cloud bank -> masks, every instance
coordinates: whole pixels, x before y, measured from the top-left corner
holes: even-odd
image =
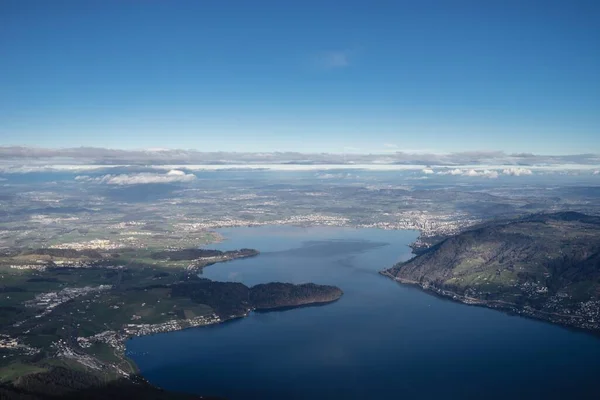
[[[452,169],[445,169],[437,171],[436,174],[441,175],[463,176],[470,177],[478,177],[497,178],[501,175],[514,176],[525,176],[532,175],[533,171],[527,168],[517,167],[516,168],[510,167],[512,168],[496,169],[462,169],[458,168]],[[425,170],[422,171],[425,173]]]
[[[477,170],[471,169],[463,173],[463,176],[474,177],[479,177],[496,178],[499,176],[498,172],[493,170]]]
[[[189,174],[179,170],[171,170],[165,174],[153,173],[123,174],[113,175],[109,174],[98,177],[82,176],[78,176],[74,179],[81,182],[86,182],[121,186],[128,185],[151,184],[184,183],[191,182],[196,180],[196,175],[189,173]]]
[[[600,154],[559,155],[538,155],[525,153],[509,154],[498,151],[464,152],[441,154],[410,153],[398,151],[381,154],[350,154],[279,152],[247,153],[239,152],[202,152],[197,150],[167,149],[135,150],[124,150],[86,147],[57,149],[13,146],[0,146],[0,166],[24,166],[49,164],[70,165],[84,164],[95,165],[150,165],[173,164],[187,165],[194,164],[219,165],[228,164],[380,164],[420,165],[424,166],[499,165],[515,167],[566,165],[592,165],[597,169],[600,164]]]

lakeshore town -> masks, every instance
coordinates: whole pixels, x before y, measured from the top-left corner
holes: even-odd
[[[315,214],[288,217],[283,219],[251,220],[227,217],[203,220],[183,217],[176,220],[169,229],[155,232],[143,229],[152,223],[143,220],[107,225],[99,230],[97,225],[94,238],[76,241],[64,239],[57,243],[40,242],[41,247],[55,249],[114,251],[121,249],[151,247],[156,240],[160,240],[163,248],[174,249],[189,247],[194,243],[202,243],[209,234],[209,242],[219,241],[223,239],[216,229],[224,228],[288,225],[299,226],[324,226],[358,228],[375,228],[389,230],[419,230],[421,238],[452,235],[467,227],[481,222],[481,220],[457,213],[445,214],[432,214],[425,212],[402,212],[396,214],[382,213],[380,221],[354,221],[346,217],[333,215]],[[14,264],[12,268],[41,268],[36,264],[45,264],[44,260],[39,260],[26,266],[22,264]],[[31,231],[23,234],[23,240],[28,236],[34,237],[40,233]],[[65,261],[55,259],[52,266],[61,266]],[[81,225],[84,221],[78,221]]]

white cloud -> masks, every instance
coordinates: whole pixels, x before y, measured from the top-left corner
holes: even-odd
[[[348,53],[344,51],[331,51],[323,54],[323,63],[326,68],[343,68],[349,66],[350,62]]]
[[[477,177],[498,178],[499,174],[498,170],[490,169],[462,169],[456,168],[456,169],[440,171],[436,174],[444,175],[448,175],[473,177]],[[515,176],[519,176],[530,175],[533,173],[530,169],[518,167],[510,167],[502,169],[502,174],[506,175]]]
[[[482,170],[470,169],[466,170],[455,168],[457,169],[448,170],[444,171],[440,171],[436,174],[443,175],[461,176],[472,177],[478,177],[497,178],[499,174],[494,170],[487,170],[489,169]]]
[[[170,170],[167,174],[151,173],[125,174],[114,175],[108,174],[100,177],[78,176],[74,179],[77,181],[90,182],[113,185],[119,185],[154,184],[177,183],[182,183],[194,181],[197,177],[193,174],[186,174],[185,172],[177,170]]]
[[[398,145],[389,143],[387,143],[383,145],[385,146],[383,147],[390,148],[398,148]]]
[[[503,170],[502,173],[506,175],[515,176],[532,175],[532,171],[530,169],[518,167],[519,168],[508,168]]]
[[[457,168],[455,169],[443,171],[438,172],[438,174],[443,175],[461,175],[463,174],[463,170]]]
[[[600,175],[600,170],[595,170],[594,172],[593,170],[593,175]]]
[[[351,51],[343,50],[333,50],[331,51],[327,51],[317,54],[314,60],[315,66],[320,69],[327,70],[340,69],[348,67],[351,63],[352,53]]]
[[[475,176],[478,176],[490,178],[495,179],[493,178],[498,178],[499,175],[497,171],[493,170],[489,170],[485,169],[487,170],[482,170],[476,171],[477,175]],[[473,171],[474,170],[470,170],[469,172]]]
[[[434,173],[433,169],[429,168],[425,168],[421,170],[422,173],[427,174],[432,174]]]
[[[471,170],[468,170],[461,175],[466,176],[473,177],[480,176],[480,172],[477,171],[473,169],[469,169]]]

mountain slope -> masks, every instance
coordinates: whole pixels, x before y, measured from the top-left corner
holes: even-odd
[[[550,214],[538,214],[515,220],[491,222],[449,238],[426,250],[410,260],[396,265],[383,273],[401,282],[416,284],[424,288],[463,302],[480,304],[496,308],[500,308],[570,326],[600,331],[600,218],[572,212]]]

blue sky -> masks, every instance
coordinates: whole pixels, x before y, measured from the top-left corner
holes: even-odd
[[[93,1],[4,1],[0,1],[0,144],[54,147],[89,146],[120,148],[190,148],[208,151],[390,152],[394,151],[445,152],[484,150],[554,154],[600,152],[600,2],[594,1],[296,1]]]

